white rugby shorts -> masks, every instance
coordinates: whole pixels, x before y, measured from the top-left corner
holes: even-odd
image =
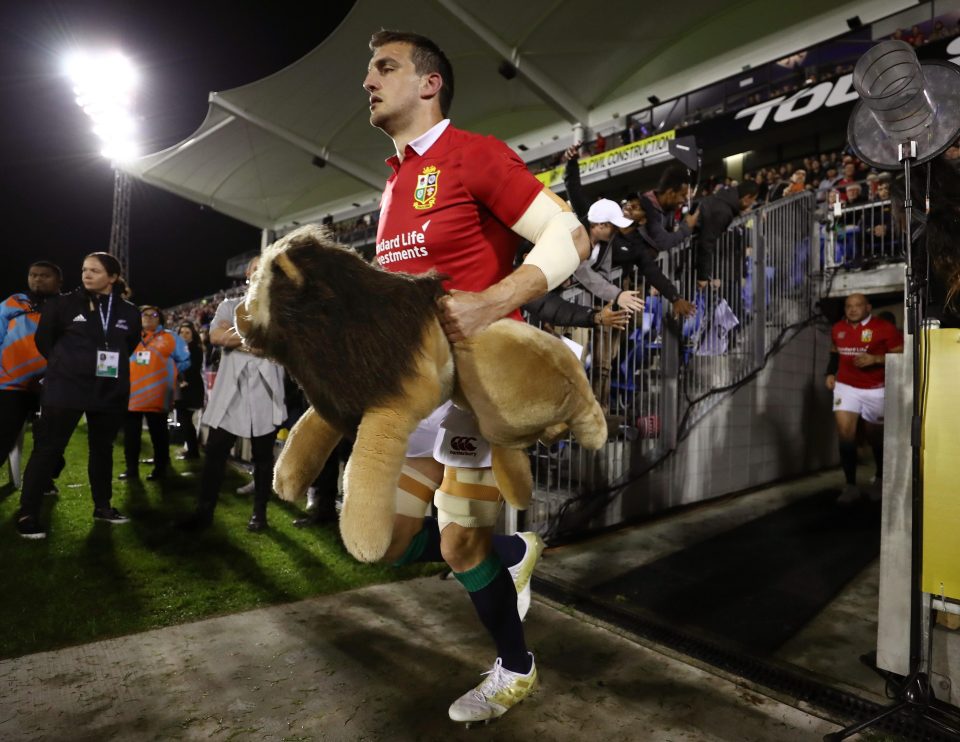
[[[470,413],[459,409],[449,401],[439,407],[427,418],[421,422],[409,439],[406,457],[411,458],[419,458],[432,457],[444,465],[465,468],[488,468],[492,465],[490,444],[481,436],[475,417]]]
[[[844,411],[856,413],[869,423],[876,424],[884,424],[884,403],[885,391],[883,387],[870,389],[863,389],[837,382],[833,392],[833,411]]]

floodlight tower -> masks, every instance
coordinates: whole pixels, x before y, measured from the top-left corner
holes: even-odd
[[[91,119],[94,133],[101,142],[101,154],[109,160],[114,171],[113,214],[108,252],[119,260],[126,278],[130,277],[129,254],[130,178],[118,165],[124,161],[136,157],[139,152],[135,139],[136,125],[132,110],[133,94],[137,86],[138,76],[131,62],[119,51],[97,53],[79,53],[67,59],[67,72],[72,81],[77,103]]]

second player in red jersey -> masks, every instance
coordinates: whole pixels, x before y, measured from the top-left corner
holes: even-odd
[[[837,428],[840,459],[846,483],[838,500],[839,504],[852,504],[861,498],[861,492],[856,483],[857,453],[857,430],[862,418],[865,434],[873,449],[876,466],[876,478],[869,496],[876,500],[882,491],[885,364],[888,354],[902,352],[903,341],[896,327],[883,319],[871,315],[871,306],[863,294],[852,294],[845,299],[844,318],[832,327],[833,346],[825,380],[827,388],[833,392],[833,408]]]
[[[883,388],[885,381],[885,367],[881,361],[858,366],[856,358],[864,354],[871,356],[870,360],[878,356],[884,356],[895,349],[902,349],[903,339],[895,326],[880,318],[869,315],[864,320],[852,323],[845,319],[839,321],[832,327],[832,338],[834,346],[839,355],[839,366],[836,376],[838,382],[862,389]]]

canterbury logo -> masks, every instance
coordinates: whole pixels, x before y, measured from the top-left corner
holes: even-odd
[[[450,441],[450,447],[453,452],[463,454],[473,454],[478,450],[475,444],[476,438],[463,436],[452,437]]]

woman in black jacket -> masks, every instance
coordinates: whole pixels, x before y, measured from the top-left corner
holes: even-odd
[[[41,414],[46,433],[36,446],[25,471],[17,527],[21,537],[36,539],[47,536],[38,519],[44,484],[48,482],[81,417],[86,414],[89,442],[88,470],[94,505],[93,519],[124,524],[128,519],[111,506],[113,442],[124,421],[130,392],[129,357],[141,337],[140,311],[125,299],[129,292],[121,276],[121,266],[114,256],[98,251],[84,258],[82,270],[82,287],[44,304],[35,338],[38,350],[48,361],[41,399]]]
[[[198,332],[192,322],[184,321],[178,325],[178,333],[187,344],[190,355],[190,365],[179,380],[179,396],[175,403],[178,423],[183,427],[186,452],[177,456],[180,459],[194,459],[199,458],[197,431],[193,421],[194,413],[204,407],[205,388],[203,374],[204,349]]]

